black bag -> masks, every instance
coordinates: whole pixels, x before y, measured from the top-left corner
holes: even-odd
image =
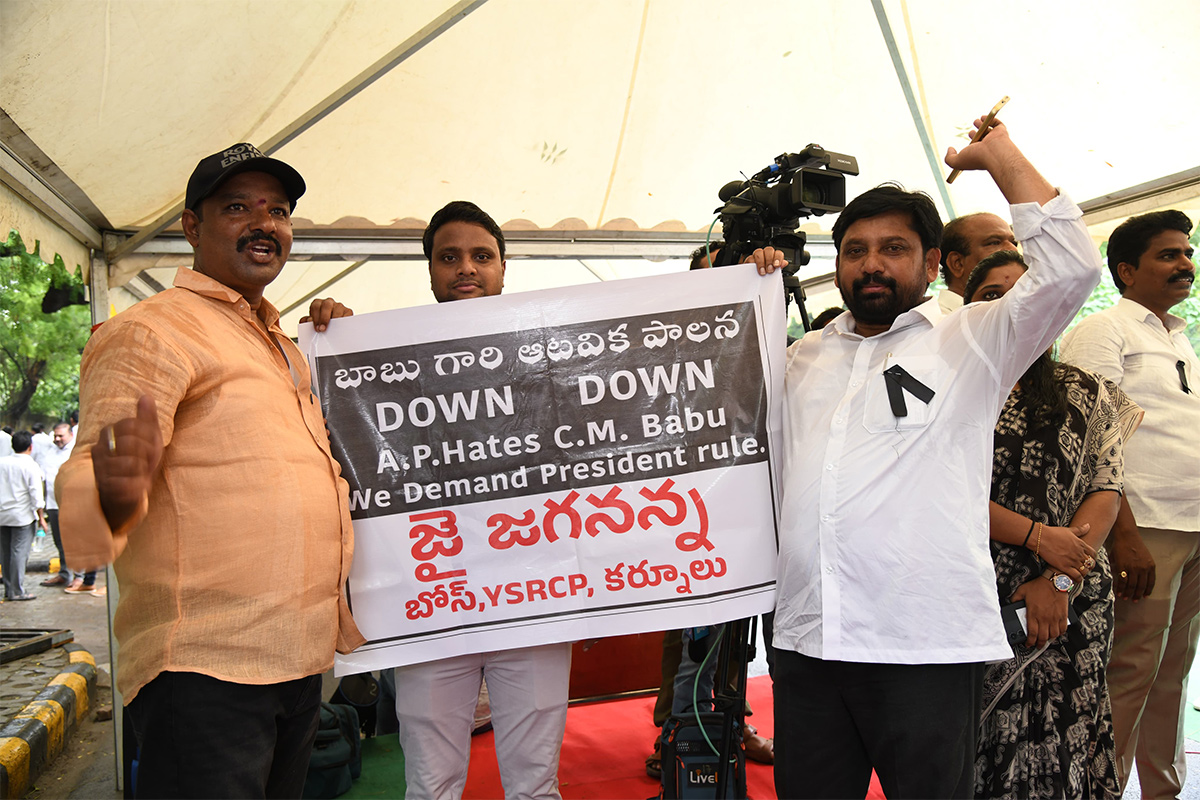
[[[719,758],[701,732],[701,724],[713,746],[720,750],[727,714],[719,712],[700,712],[698,725],[696,714],[688,714],[683,717],[670,717],[664,725],[661,745],[662,797],[668,800],[688,800],[692,798],[717,799]],[[730,753],[730,763],[727,778],[725,798],[745,798],[747,793],[744,748],[740,722],[734,717]]]
[[[341,679],[329,702],[351,706],[356,711],[363,737],[370,738],[376,735],[378,708],[381,697],[381,685],[370,672],[347,675]]]
[[[302,797],[308,800],[314,800],[338,797],[350,789],[352,782],[361,774],[362,756],[359,723],[357,713],[353,707],[341,704],[322,703],[318,730],[310,760]]]

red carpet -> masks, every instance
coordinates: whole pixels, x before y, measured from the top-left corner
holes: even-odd
[[[651,752],[656,732],[651,715],[655,697],[651,695],[632,699],[579,705],[569,709],[559,771],[563,799],[643,800],[658,795],[659,783],[645,774],[644,760]],[[492,733],[474,736],[468,779],[464,795],[465,800],[493,800],[503,796],[494,750]],[[755,713],[750,720],[763,736],[773,736],[774,728],[770,678],[765,676],[749,681],[748,698]],[[776,797],[771,766],[748,761],[748,795],[755,800],[766,800]],[[883,794],[873,775],[868,799],[882,800]]]

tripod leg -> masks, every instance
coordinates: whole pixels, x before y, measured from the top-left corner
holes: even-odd
[[[722,662],[718,669],[717,679],[713,686],[721,688],[714,691],[714,708],[723,714],[722,731],[717,776],[716,797],[723,800],[729,796],[730,765],[738,763],[734,749],[741,744],[734,740],[735,722],[738,731],[744,730],[745,721],[745,702],[747,679],[747,657],[750,647],[749,636],[756,632],[756,617],[749,620],[737,620],[726,624],[725,635],[721,644]],[[730,670],[737,670],[733,695],[728,694]]]

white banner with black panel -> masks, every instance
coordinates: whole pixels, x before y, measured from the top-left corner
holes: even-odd
[[[716,623],[769,611],[774,605],[778,445],[785,336],[784,296],[778,276],[760,277],[751,266],[725,268],[438,304],[335,320],[323,334],[302,325],[301,335],[339,462],[350,487],[356,550],[348,591],[354,618],[369,642],[336,662],[339,675],[477,652]]]

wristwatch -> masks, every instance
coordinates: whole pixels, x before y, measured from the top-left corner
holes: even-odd
[[[1055,590],[1061,593],[1066,593],[1071,591],[1074,587],[1074,583],[1072,579],[1064,573],[1059,572],[1055,572],[1045,576],[1052,584]]]

